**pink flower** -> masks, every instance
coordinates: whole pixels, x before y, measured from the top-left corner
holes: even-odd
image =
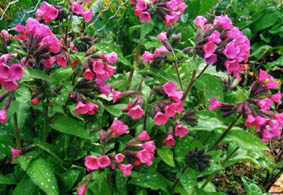
[[[170,104],[164,107],[165,114],[169,117],[174,117],[176,114],[176,105],[177,104],[173,103],[171,104]]]
[[[148,141],[146,142],[142,144],[141,143],[141,148],[148,151],[152,153],[155,153],[153,152],[157,149],[156,148],[154,141]]]
[[[92,71],[88,68],[87,68],[84,73],[83,77],[87,80],[92,80],[94,77],[94,75]]]
[[[156,125],[164,125],[166,124],[168,120],[168,116],[165,114],[159,111],[158,111],[154,117],[153,119]]]
[[[93,12],[90,10],[88,11],[84,11],[82,14],[82,16],[87,24],[89,22],[91,21],[93,16]]]
[[[110,127],[110,131],[111,129],[112,133],[113,131],[115,136],[119,136],[123,134],[127,134],[129,133],[128,128],[128,126],[126,125],[116,117],[115,117],[113,122],[111,126]]]
[[[117,91],[113,89],[112,88],[113,99],[113,103],[114,103],[119,99],[123,97],[124,97],[125,94],[122,92]]]
[[[139,134],[140,135],[136,138],[140,141],[146,141],[150,140],[150,136],[146,133],[148,132],[144,130]]]
[[[72,6],[72,12],[78,15],[82,15],[84,11],[82,5],[78,4],[80,3],[74,3],[73,1]]]
[[[119,162],[119,163],[123,162],[124,158],[124,155],[121,153],[119,153],[114,156],[115,161]]]
[[[106,155],[102,155],[104,156],[99,157],[99,160],[100,168],[104,168],[110,165],[111,163],[111,162],[108,156]]]
[[[258,81],[261,82],[265,82],[265,85],[264,85],[266,89],[276,89],[278,88],[278,84],[274,81],[274,78],[265,71],[261,70],[260,71]]]
[[[78,195],[85,195],[85,190],[86,192],[87,186],[85,184],[81,184],[83,185],[78,189],[77,194]]]
[[[166,4],[166,7],[174,11],[175,10],[177,10],[179,8],[178,5],[179,4],[177,0],[170,0],[172,1],[168,1]]]
[[[140,12],[138,16],[139,16],[140,22],[145,23],[145,22],[149,22],[151,20],[151,16],[150,16],[149,12]]]
[[[207,21],[207,19],[205,17],[201,16],[197,16],[195,20],[194,19],[194,24],[197,26],[202,28]]]
[[[91,102],[87,102],[86,106],[88,110],[88,114],[93,115],[95,111],[99,109],[99,105],[95,104]]]
[[[100,162],[100,161],[99,157],[91,156],[86,156],[85,161],[85,165],[87,169],[91,171],[99,169],[101,167]]]
[[[48,69],[52,68],[52,67],[56,61],[56,58],[52,56],[53,57],[51,57],[47,59],[42,59],[42,63],[43,62],[45,68]]]
[[[4,79],[8,79],[10,76],[10,67],[2,63],[0,63],[0,78]]]
[[[36,12],[36,18],[38,19],[43,18],[43,19],[45,23],[49,23],[51,20],[55,20],[57,18],[59,11],[54,7],[45,1],[43,1],[40,7]]]
[[[113,64],[117,62],[117,53],[116,52],[112,52],[108,54],[103,54],[103,59],[107,61],[108,63]]]
[[[162,90],[170,97],[170,96],[174,96],[176,92],[177,88],[178,90],[178,86],[175,82],[171,81],[169,81],[162,86]]]
[[[23,77],[24,71],[23,67],[19,64],[12,64],[12,66],[10,68],[10,78],[13,80],[18,80]]]
[[[11,148],[12,159],[15,160],[18,156],[22,154],[22,150],[18,149]]]
[[[118,166],[119,168],[122,172],[124,177],[129,176],[131,173],[131,171],[133,167],[131,164],[119,164]]]
[[[8,41],[9,35],[8,31],[6,30],[2,30],[1,32],[5,41]]]
[[[223,51],[223,54],[229,59],[235,59],[239,53],[240,51],[240,47],[237,46],[236,40],[234,40],[228,43]]]
[[[99,92],[107,96],[108,97],[110,93],[110,83],[108,83],[104,85],[100,85],[99,88]]]
[[[103,75],[105,72],[104,67],[104,63],[101,61],[94,61],[92,65],[92,69],[94,73],[95,72],[97,74]]]
[[[0,111],[0,123],[3,124],[7,122],[7,113],[6,108],[2,108]]]
[[[160,41],[164,42],[168,40],[167,39],[166,32],[161,32],[157,37]]]
[[[175,136],[178,136],[182,138],[183,137],[187,134],[189,133],[188,128],[185,126],[181,124],[180,124],[176,126],[175,132]]]
[[[18,32],[19,33],[23,33],[25,26],[23,25],[17,24],[14,28],[14,30]]]
[[[31,102],[33,105],[37,105],[38,101],[39,103],[39,98],[35,97],[31,100]]]
[[[262,100],[259,100],[257,103],[257,104],[261,109],[262,112],[267,112],[265,111],[269,110],[273,103],[271,99],[267,98],[266,98]]]
[[[175,101],[178,102],[182,99],[183,95],[183,91],[177,91],[179,92],[175,92],[174,94],[167,95]]]
[[[276,102],[279,106],[281,103],[281,93],[279,90],[277,93],[270,96],[270,99],[274,102]]]
[[[4,80],[2,83],[3,86],[9,91],[13,90],[17,90],[18,86],[18,83],[16,81],[12,80]]]
[[[147,65],[150,61],[154,60],[154,55],[151,53],[147,51],[145,51],[142,57],[143,57],[144,60]]]
[[[212,65],[216,63],[217,61],[217,56],[214,54],[206,54],[205,53],[204,58],[207,64]]]
[[[170,51],[164,46],[160,46],[162,47],[155,49],[154,54],[155,55],[167,53]]]
[[[133,120],[134,118],[134,120],[140,118],[144,115],[144,112],[140,105],[141,104],[139,104],[135,106],[130,109],[128,113],[129,113]]]
[[[147,8],[147,3],[143,0],[138,0],[136,5],[136,9],[140,11],[146,10]]]
[[[240,78],[240,77],[239,73],[243,71],[243,66],[240,64],[239,64],[237,60],[226,60],[225,62],[225,66],[228,74],[232,74],[232,72],[235,78]]]
[[[178,11],[179,9],[180,14],[183,14],[187,6],[186,5],[184,2],[179,2],[178,7]]]
[[[222,105],[222,104],[216,97],[212,97],[209,102],[210,102],[210,104],[208,108],[210,111],[213,111],[221,107]]]
[[[227,15],[225,16],[216,16],[214,20],[213,25],[217,25],[215,24],[221,25],[219,26],[223,29],[221,30],[229,30],[233,28],[232,22],[228,16]]]
[[[154,157],[153,153],[145,149],[144,149],[140,151],[139,150],[136,154],[136,157],[141,161],[139,162],[144,163],[148,165],[149,166],[153,165],[152,164],[152,161]]]
[[[74,110],[74,111],[77,115],[82,114],[86,114],[88,112],[88,108],[86,104],[85,104],[80,101],[78,101],[77,105]]]
[[[67,64],[67,59],[66,55],[60,55],[56,57],[57,64],[61,66],[61,67],[65,67]]]
[[[174,146],[176,144],[175,140],[172,135],[171,132],[167,137],[167,138],[162,141],[162,142],[168,146]]]
[[[202,48],[205,52],[205,54],[213,54],[215,50],[215,46],[213,42],[209,41],[207,43],[202,46]]]
[[[50,52],[55,54],[60,52],[61,48],[60,40],[56,38],[57,37],[53,34],[49,36],[45,36],[40,43],[40,46],[43,46],[44,44],[48,46],[49,48],[49,52]]]
[[[179,13],[177,12],[171,12],[171,14],[169,15],[165,15],[165,22],[164,20],[165,25],[170,25],[174,24],[178,19],[179,21]]]
[[[221,35],[216,29],[208,38],[209,41],[219,44],[221,41],[220,35],[221,37]]]

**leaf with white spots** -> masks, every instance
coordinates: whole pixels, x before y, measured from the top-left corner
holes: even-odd
[[[58,195],[59,193],[57,181],[49,165],[44,159],[40,158],[37,159],[32,161],[29,165],[26,172],[28,172],[27,173],[33,182],[35,184],[39,187],[48,195]]]

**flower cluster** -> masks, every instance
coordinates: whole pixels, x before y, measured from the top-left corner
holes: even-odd
[[[172,0],[168,1],[168,0],[163,1],[159,0],[131,0],[130,3],[132,4],[134,8],[134,12],[139,18],[141,22],[148,22],[151,20],[152,16],[156,15],[156,16],[160,21],[164,21],[165,25],[171,25],[175,23],[175,22],[179,20],[181,13],[182,15],[184,11],[186,8],[186,4],[182,1],[184,0]]]
[[[279,85],[275,82],[273,77],[262,70],[259,71],[259,77],[256,82],[254,82],[250,91],[249,98],[245,102],[239,103],[235,106],[230,104],[223,103],[219,101],[214,97],[210,100],[209,110],[213,111],[214,110],[219,108],[223,113],[224,111],[223,117],[229,116],[235,112],[237,112],[243,116],[246,120],[245,126],[249,128],[253,126],[259,131],[261,132],[262,137],[262,141],[265,142],[275,137],[280,137],[282,132],[283,118],[283,113],[278,114],[273,112],[271,109],[273,103],[281,104],[281,92],[279,91],[275,94],[269,94],[266,92],[270,89],[277,89]]]
[[[110,94],[110,83],[105,84],[105,83],[114,73],[116,69],[116,66],[112,66],[108,64],[113,64],[117,62],[117,54],[114,52],[112,52],[108,54],[96,54],[92,56],[88,59],[88,62],[84,65],[85,69],[84,71],[84,75],[83,75],[85,79],[90,81],[94,79],[95,77],[95,82],[99,89],[99,91],[107,96]]]
[[[76,14],[77,15],[82,16],[84,18],[85,22],[89,22],[91,21],[93,16],[93,12],[90,10],[84,10],[82,5],[78,3],[74,2],[72,4],[72,12]]]
[[[207,19],[202,16],[198,16],[195,20],[195,24],[198,28],[197,39],[196,37],[195,53],[205,59],[206,63],[212,65],[216,64],[216,70],[227,71],[228,74],[233,74],[234,77],[240,80],[239,74],[243,71],[243,66],[240,62],[247,62],[250,51],[250,43],[247,37],[240,31],[238,27],[234,27],[230,19],[226,16],[216,16],[212,24],[206,24]]]
[[[81,114],[85,114],[87,113],[91,115],[92,115],[96,112],[95,111],[99,109],[99,105],[95,104],[91,102],[87,101],[85,105],[83,102],[79,101],[78,100],[77,105],[74,110],[74,111],[77,115]]]
[[[51,20],[55,20],[57,18],[59,11],[53,6],[49,4],[45,1],[43,1],[40,7],[36,12],[36,19],[38,20],[43,19],[45,23],[49,23]]]

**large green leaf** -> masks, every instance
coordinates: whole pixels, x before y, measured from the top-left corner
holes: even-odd
[[[195,188],[197,185],[197,174],[198,174],[195,170],[191,169],[189,169],[184,173],[177,173],[177,178],[179,178],[181,184],[188,194],[194,194]]]
[[[84,127],[83,123],[72,118],[60,115],[53,123],[49,124],[52,128],[60,132],[68,134],[77,136],[85,139],[89,138],[89,131]]]
[[[172,167],[175,167],[174,156],[173,158],[173,153],[169,147],[163,147],[158,149],[157,148],[157,152],[160,158],[167,164]]]
[[[38,189],[38,188],[27,175],[25,175],[17,185],[12,194],[13,195],[21,195],[25,194],[34,195]]]
[[[0,172],[0,184],[9,184],[7,185],[12,184],[16,184],[16,182],[15,178],[11,177],[11,175],[2,175]]]
[[[33,182],[35,184],[40,188],[48,195],[58,195],[59,193],[57,181],[54,174],[49,165],[44,159],[40,158],[33,160],[28,167],[26,172]]]
[[[118,117],[122,115],[122,113],[123,115],[122,108],[127,108],[127,104],[115,104],[117,105],[106,106],[104,107],[106,111],[110,113],[112,115]]]
[[[77,181],[78,177],[79,177],[80,171],[75,169],[71,169],[63,173],[58,174],[59,180],[61,181],[62,185],[60,189],[61,189],[60,192],[62,189],[62,192],[66,192],[72,188]]]
[[[200,0],[200,8],[198,14],[199,15],[203,15],[205,14],[218,3],[219,0]]]
[[[154,27],[154,24],[153,20],[148,21],[150,22],[144,23],[142,24],[141,27],[140,39],[144,39],[147,34],[151,32]]]
[[[49,76],[53,79],[55,79],[53,80],[57,83],[61,83],[60,82],[68,79],[73,73],[73,71],[71,67],[63,67],[65,68],[60,68],[58,69]]]
[[[269,7],[262,13],[260,18],[255,21],[254,22],[252,26],[255,33],[261,30],[263,30],[270,27],[276,23],[279,20],[280,16],[280,12],[274,7]]]

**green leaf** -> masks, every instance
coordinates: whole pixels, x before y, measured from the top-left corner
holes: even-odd
[[[52,124],[51,122],[50,127],[60,132],[65,133],[71,135],[78,136],[78,137],[87,139],[89,138],[89,134],[88,130],[84,127],[83,123],[72,118],[60,115]]]
[[[19,155],[16,159],[16,160],[20,165],[23,170],[26,171],[28,167],[32,160],[37,158],[40,154],[40,152],[38,151],[32,151],[30,152],[29,152],[24,155]]]
[[[140,38],[141,40],[144,39],[147,34],[151,32],[154,26],[154,24],[153,20],[148,21],[150,22],[144,23],[142,24],[140,34]]]
[[[21,195],[25,194],[34,195],[38,188],[27,175],[25,175],[17,185],[12,194],[13,195]]]
[[[219,119],[206,115],[201,114],[200,113],[198,121],[198,125],[189,129],[192,131],[211,131],[213,130],[226,128],[222,121],[218,120]]]
[[[259,32],[257,31],[263,30],[270,27],[274,25],[280,17],[280,12],[277,11],[276,8],[272,7],[269,7],[262,13],[260,18],[253,22],[252,26],[254,33]]]
[[[198,15],[203,15],[205,14],[218,3],[219,0],[200,0],[200,9],[198,13]]]
[[[126,186],[127,182],[127,178],[125,178],[120,170],[117,170],[116,173],[116,185],[119,192],[119,194],[123,195],[127,195],[127,190]]]
[[[114,51],[115,53],[116,51],[118,58],[117,56],[117,61],[122,63],[127,66],[132,67],[132,64],[124,57],[120,48],[115,45],[111,43],[97,43],[96,46],[102,53],[110,53]]]
[[[73,73],[73,71],[71,67],[63,67],[65,68],[60,68],[58,69],[49,76],[53,79],[55,79],[53,80],[57,83],[61,83],[59,82],[64,81],[68,79]]]
[[[263,151],[268,150],[268,147],[257,137],[246,131],[239,129],[240,130],[233,129],[228,133],[227,138],[237,143],[241,148],[255,151],[255,150],[259,151]]]
[[[10,176],[12,175],[2,175],[0,172],[0,184],[6,184],[7,185],[12,184],[16,184],[17,183],[15,179]]]
[[[28,81],[32,79],[39,79],[44,80],[48,82],[52,82],[53,81],[52,78],[43,72],[33,68],[25,68],[24,75],[23,79]]]
[[[49,165],[44,159],[40,158],[33,160],[28,167],[26,172],[33,182],[35,184],[40,188],[48,195],[57,195],[59,194],[58,185],[55,177]]]
[[[91,6],[90,8],[93,13],[93,15],[101,10],[102,6],[103,6],[104,2],[103,0],[96,0]]]
[[[149,188],[153,190],[161,190],[165,192],[168,192],[168,182],[166,178],[159,173],[157,172],[151,173],[153,172],[132,172],[131,177],[131,181],[130,179],[129,183],[132,184],[146,188]]]
[[[174,163],[173,153],[169,147],[163,147],[158,149],[157,148],[157,152],[161,159],[167,164],[172,167],[175,167],[175,161]]]
[[[185,173],[182,173],[178,172],[177,174],[177,178],[179,178],[181,184],[188,194],[193,194],[195,190],[195,188],[197,185],[197,173],[196,171],[192,169],[188,169]]]
[[[58,174],[59,180],[60,180],[62,185],[60,189],[61,189],[60,192],[62,189],[62,192],[66,192],[72,189],[72,188],[77,181],[80,173],[80,170],[71,169],[66,172]]]
[[[127,104],[115,104],[117,105],[105,106],[105,110],[111,114],[112,115],[118,117],[122,115],[123,114],[122,109],[123,108],[127,108]]]

